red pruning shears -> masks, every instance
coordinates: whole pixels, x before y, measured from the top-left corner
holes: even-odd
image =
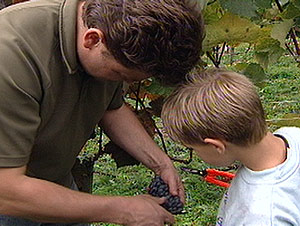
[[[210,168],[202,170],[193,169],[184,167],[181,167],[182,170],[186,172],[199,175],[203,177],[205,181],[222,187],[228,188],[230,185],[230,183],[229,183],[235,176],[235,174],[234,173],[226,172],[214,169],[210,169]]]

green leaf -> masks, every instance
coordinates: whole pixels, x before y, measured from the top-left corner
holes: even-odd
[[[253,0],[219,0],[221,5],[223,8],[223,9],[227,10],[232,13],[238,15],[245,17],[251,18],[253,17],[257,17],[257,11],[256,13],[257,7],[254,3]]]
[[[298,6],[300,3],[297,3],[297,7],[295,4],[291,3],[289,3],[289,4],[285,10],[283,11],[281,15],[283,19],[293,19],[297,17],[299,17],[300,13],[300,8]]]
[[[247,63],[238,63],[234,66],[234,70],[239,72],[243,74],[243,71],[247,68],[249,64]]]
[[[215,4],[211,4],[206,7],[203,14],[205,24],[212,24],[220,20],[223,15],[222,13],[222,9],[218,2],[213,3]]]
[[[253,23],[248,19],[239,17],[239,16],[229,13],[225,13],[223,17],[218,21],[214,23],[206,25],[206,36],[203,43],[203,50],[207,52],[210,48],[222,43],[226,42],[230,44],[251,43],[256,43],[259,39],[263,39],[265,36],[269,37],[270,29],[262,28]]]
[[[286,38],[288,34],[294,23],[293,20],[289,19],[290,20],[283,20],[283,21],[279,23],[274,25],[272,30],[271,33],[271,37],[274,39],[278,40],[280,42],[280,46],[281,48],[285,48],[285,44]]]
[[[255,49],[255,57],[258,62],[263,68],[267,68],[269,64],[275,63],[279,58],[285,51],[284,49],[280,47],[280,42],[277,40],[270,38],[264,38],[266,39],[261,39],[255,46],[254,51]]]
[[[268,20],[268,21],[272,20],[271,21],[275,18],[278,17],[278,16],[280,13],[279,9],[276,7],[272,7],[274,8],[266,9],[265,11],[264,18]]]
[[[297,7],[300,11],[300,1],[298,0],[294,0],[292,1],[296,8]]]
[[[265,9],[273,7],[272,6],[272,0],[254,0],[256,5],[257,5],[257,7]]]
[[[245,75],[249,78],[251,79],[251,80],[255,85],[260,87],[264,85],[264,82],[266,78],[267,77],[263,68],[259,64],[255,63],[250,63],[240,72]]]
[[[298,38],[299,36],[300,38],[300,17],[296,17],[298,18],[295,18],[294,22],[295,20],[295,32]]]
[[[152,80],[151,84],[149,86],[145,86],[146,91],[152,94],[158,95],[161,96],[168,96],[173,90],[173,88],[171,87],[163,87],[160,82],[155,79],[156,78],[151,78]]]

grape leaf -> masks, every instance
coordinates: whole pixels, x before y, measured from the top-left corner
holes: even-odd
[[[168,96],[173,90],[173,88],[171,87],[163,87],[159,81],[157,79],[153,78],[152,77],[152,81],[151,84],[145,87],[145,90],[149,93],[154,94],[158,97],[159,96]]]
[[[281,48],[285,48],[285,44],[286,38],[288,34],[294,23],[292,19],[288,19],[290,20],[283,20],[283,21],[279,23],[274,25],[272,30],[271,33],[271,37],[279,41],[280,42],[280,46]]]
[[[270,21],[276,20],[276,19],[280,13],[279,9],[274,7],[273,8],[267,9],[265,10],[264,19],[265,20],[269,21],[272,20]]]
[[[223,11],[219,3],[217,1],[213,4],[208,5],[203,13],[204,21],[206,25],[214,23],[218,21],[222,18],[223,14]]]
[[[84,161],[80,161],[78,157],[77,157],[73,167],[72,170],[72,174],[79,191],[90,193],[92,192],[93,176],[93,169],[94,163],[92,159],[93,158],[89,158],[82,160]]]
[[[214,23],[206,25],[206,36],[203,43],[203,48],[206,52],[211,48],[225,42],[229,43],[231,45],[243,43],[256,43],[261,37],[262,39],[270,34],[270,29],[263,28],[253,23],[248,19],[239,17],[239,16],[229,13],[225,13],[223,17],[218,21]]]
[[[296,8],[297,7],[300,11],[300,1],[298,0],[294,0],[292,1]]]
[[[257,17],[257,14],[256,9],[257,11],[257,7],[254,3],[253,0],[220,0],[220,3],[223,8],[234,14],[239,15],[245,17],[251,18],[253,17]]]
[[[299,16],[300,14],[300,6],[298,6],[300,3],[296,3],[298,4],[296,5],[292,3],[289,3],[289,4],[285,10],[283,11],[281,15],[283,19],[293,19]]]
[[[265,9],[273,7],[272,6],[272,0],[254,0],[254,1],[257,6],[257,7]]]
[[[235,71],[237,71],[242,74],[246,75],[247,77],[251,79],[251,80],[256,86],[261,87],[264,85],[264,82],[267,76],[265,73],[264,69],[259,64],[255,63],[239,63],[234,66]]]
[[[299,38],[300,36],[300,17],[296,17],[298,18],[295,18],[295,25],[294,30],[295,28],[295,33]]]
[[[255,57],[258,63],[260,63],[263,68],[267,68],[269,64],[275,63],[279,58],[285,51],[284,49],[280,47],[280,42],[277,40],[270,38],[264,38],[266,39],[261,39],[255,46],[254,51]]]

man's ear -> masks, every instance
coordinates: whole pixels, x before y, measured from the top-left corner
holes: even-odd
[[[204,141],[207,144],[213,145],[220,154],[223,154],[225,152],[226,146],[224,142],[222,140],[210,138],[205,138]]]
[[[86,30],[83,36],[83,44],[85,48],[93,49],[91,48],[96,47],[100,44],[103,43],[104,43],[104,33],[100,30],[96,28],[90,28]]]

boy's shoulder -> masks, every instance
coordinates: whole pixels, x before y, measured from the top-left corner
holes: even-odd
[[[277,135],[284,137],[287,141],[289,143],[299,143],[300,145],[300,128],[298,127],[283,127],[277,130],[272,134]]]
[[[292,127],[282,127],[278,129],[274,132],[274,134],[279,133],[284,133],[291,134],[295,133],[296,134],[300,134],[300,127],[290,126]]]
[[[298,156],[298,160],[293,158],[287,163],[274,168],[261,171],[252,171],[243,166],[240,168],[231,184],[229,190],[225,193],[220,206],[218,215],[219,219],[222,223],[218,225],[300,225],[300,217],[299,213],[300,209],[300,203],[294,203],[294,200],[300,200],[300,194],[296,189],[292,189],[300,186],[300,182],[298,179],[300,174],[299,165],[299,156],[292,154],[291,157]],[[282,216],[288,217],[288,219],[282,224]]]

